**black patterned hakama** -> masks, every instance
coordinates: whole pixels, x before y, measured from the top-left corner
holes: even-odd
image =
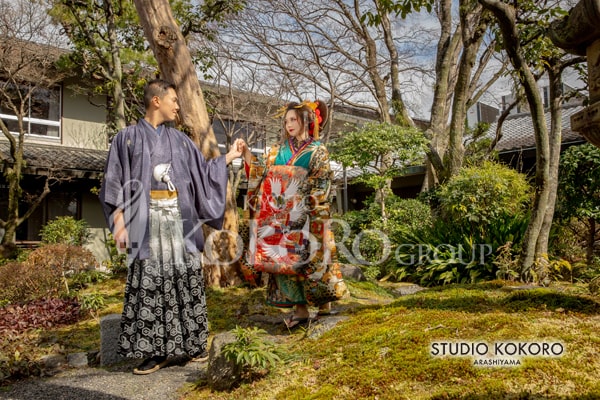
[[[151,200],[149,210],[150,258],[141,260],[137,258],[129,268],[125,290],[125,299],[121,322],[121,333],[119,339],[119,353],[126,357],[145,358],[155,356],[167,356],[190,355],[201,353],[206,349],[208,333],[207,311],[203,281],[201,258],[200,253],[188,253],[185,248],[181,218],[177,198],[166,200]]]

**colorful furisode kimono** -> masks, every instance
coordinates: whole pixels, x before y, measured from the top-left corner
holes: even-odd
[[[333,174],[330,166],[327,149],[320,142],[310,140],[301,144],[291,140],[281,146],[274,147],[263,166],[253,160],[252,165],[246,167],[249,182],[248,203],[249,215],[248,247],[241,267],[248,282],[257,284],[262,272],[268,272],[267,303],[279,307],[291,307],[297,304],[319,305],[339,299],[345,294],[346,288],[335,255],[335,241],[329,227],[329,214],[330,192]]]
[[[208,325],[201,258],[204,242],[202,226],[205,222],[220,230],[224,214],[228,174],[224,156],[206,161],[190,138],[178,130],[165,126],[154,127],[142,119],[137,124],[124,129],[113,139],[107,161],[100,197],[108,224],[113,225],[112,213],[117,209],[123,210],[130,242],[127,277],[119,341],[119,353],[125,357],[142,358],[157,356],[195,355],[203,352],[207,347]],[[156,170],[159,165],[169,166],[163,170],[169,175],[170,185],[164,180],[157,180]]]

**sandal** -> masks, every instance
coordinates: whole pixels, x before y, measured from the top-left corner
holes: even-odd
[[[209,355],[208,351],[204,350],[203,352],[200,352],[192,356],[191,357],[191,361],[194,362],[203,362],[209,359]]]
[[[167,357],[163,356],[155,356],[145,360],[142,364],[133,370],[133,374],[140,375],[145,375],[150,374],[157,371],[162,368],[168,364]]]
[[[329,303],[325,303],[321,307],[320,306],[316,316],[325,316],[332,315],[337,313],[337,311],[333,311],[331,308],[331,304]]]
[[[287,318],[284,319],[284,323],[287,328],[291,330],[296,328],[302,325],[307,323],[309,319],[309,317],[297,317],[292,315],[291,317]]]

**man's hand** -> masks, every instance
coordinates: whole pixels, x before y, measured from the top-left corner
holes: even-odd
[[[124,218],[124,214],[122,210],[116,209],[114,212],[113,217],[114,227],[113,237],[116,243],[117,250],[120,252],[126,252],[129,243],[129,239],[127,230],[125,226]]]
[[[120,252],[126,252],[129,241],[127,229],[123,227],[114,233],[114,239],[116,243],[117,250]]]
[[[232,162],[233,160],[242,156],[245,146],[244,140],[239,138],[235,140],[226,156],[226,163],[228,164]]]

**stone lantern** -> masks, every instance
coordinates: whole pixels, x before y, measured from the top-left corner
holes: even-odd
[[[553,23],[549,32],[550,38],[555,45],[570,53],[587,57],[589,84],[589,105],[581,111],[571,116],[571,129],[578,133],[595,146],[600,147],[600,0],[580,0],[570,11],[568,16]]]

